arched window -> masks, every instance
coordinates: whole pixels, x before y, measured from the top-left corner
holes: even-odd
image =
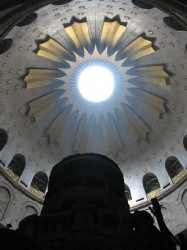
[[[29,205],[25,207],[24,215],[23,218],[24,218],[31,215],[35,214],[39,214],[38,213],[36,209],[36,208],[30,205]]]
[[[43,193],[45,193],[46,188],[48,183],[48,179],[47,175],[43,172],[38,172],[33,178],[31,185],[31,187],[32,187],[38,190]]]
[[[186,31],[186,30],[181,24],[176,21],[171,17],[170,16],[168,17],[164,17],[163,19],[164,23],[170,27],[171,28],[178,31]]]
[[[38,15],[35,13],[31,13],[30,15],[26,17],[18,24],[16,25],[20,27],[31,24],[33,22],[37,19]]]
[[[0,186],[0,222],[3,218],[7,208],[10,201],[10,195],[8,190],[4,187]]]
[[[138,7],[144,9],[150,9],[155,8],[153,6],[147,3],[143,2],[140,0],[132,0],[133,4]]]
[[[183,144],[186,151],[187,151],[187,135],[186,135],[183,140]]]
[[[131,193],[129,188],[125,183],[125,191],[126,197],[128,201],[131,200],[132,200],[132,198]]]
[[[183,169],[183,168],[179,161],[176,157],[172,156],[168,158],[167,159],[165,165],[167,171],[169,175],[173,182],[174,183],[175,183],[181,178],[176,178],[178,175]]]
[[[3,149],[6,144],[8,139],[8,135],[6,131],[4,129],[0,129],[0,151]]]
[[[18,180],[22,173],[25,167],[26,161],[25,162],[25,157],[21,154],[16,154],[13,158],[9,164],[8,168],[7,170],[10,175],[13,173],[12,178],[15,178],[15,180]]]
[[[152,173],[147,173],[143,178],[143,184],[145,192],[147,196],[148,201],[149,200],[157,196],[161,193],[162,193],[162,190],[161,190],[159,182],[156,176]]]

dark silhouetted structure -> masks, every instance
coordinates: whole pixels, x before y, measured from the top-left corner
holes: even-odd
[[[131,214],[125,193],[125,186],[122,173],[117,164],[108,158],[97,154],[85,154],[71,156],[64,159],[53,168],[49,181],[48,192],[46,196],[41,216],[33,215],[28,217],[21,221],[20,225],[13,238],[12,245],[17,234],[18,240],[23,235],[23,242],[29,239],[25,246],[31,242],[30,248],[23,248],[19,246],[19,249],[67,250],[94,250],[98,249],[115,250],[171,250],[175,249],[175,245],[172,240],[165,231],[160,232],[153,224],[153,220],[150,214],[144,211],[138,211]],[[8,230],[9,234],[14,232],[12,230]],[[18,249],[9,246],[9,249]]]

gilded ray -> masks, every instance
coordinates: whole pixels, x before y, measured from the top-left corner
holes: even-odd
[[[63,110],[51,125],[47,131],[46,132],[50,139],[50,143],[52,143],[56,141],[57,143],[62,144],[69,128],[71,127],[72,121],[72,116],[73,116],[71,112],[72,108],[72,107],[69,106],[63,109]]]
[[[159,118],[160,114],[166,112],[164,105],[165,101],[161,98],[153,95],[153,94],[148,93],[141,90],[136,89],[135,91],[134,89],[135,98],[135,102],[141,107],[146,110],[153,115]]]
[[[129,70],[127,72],[128,75],[136,76],[137,77],[133,77],[132,80],[133,82],[133,79],[137,81],[138,82],[144,82],[152,84],[156,84],[164,86],[167,85],[167,81],[166,81],[169,76],[165,71],[163,65],[157,65],[155,66],[149,66],[136,68],[132,68]]]
[[[102,132],[103,139],[105,150],[105,152],[114,154],[115,155],[121,150],[123,149],[123,146],[117,130],[116,126],[114,122],[114,119],[111,114],[108,114],[107,121],[105,120],[103,116],[101,116],[100,121],[100,125]]]
[[[111,153],[115,152],[115,155],[120,151],[124,149],[123,146],[120,136],[120,135],[117,128],[115,123],[115,119],[113,115],[114,114],[108,113],[107,121],[108,127],[108,136],[110,136],[110,145],[111,151],[110,151]],[[111,134],[112,132],[112,136]]]
[[[97,153],[105,152],[104,144],[103,139],[101,125],[100,127],[101,123],[100,124],[101,117],[102,116],[100,113],[100,116],[96,122],[95,115],[92,115],[94,129],[93,136],[93,152],[99,152]]]
[[[115,47],[115,46],[123,34],[126,28],[126,26],[120,24],[116,21],[110,22],[105,21],[103,24],[101,36],[100,40],[100,44],[111,47]]]
[[[69,58],[71,56],[72,58],[72,54],[61,45],[51,38],[49,38],[48,41],[45,42],[39,45],[39,51],[37,53],[38,56],[41,56],[57,62],[61,63],[65,62],[65,58]]]
[[[153,84],[157,84],[162,86],[166,86],[167,85],[166,78],[149,77],[143,76],[144,77],[139,77],[131,78],[137,80],[139,83],[142,82]]]
[[[127,71],[127,75],[128,74],[136,76],[145,77],[143,76],[150,77],[154,77],[166,79],[170,76],[166,73],[163,65],[154,65],[152,66],[141,67],[135,68],[131,68],[131,69]]]
[[[136,39],[127,46],[121,53],[124,54],[127,59],[126,61],[132,61],[155,52],[155,51],[152,47],[152,42],[142,37],[139,37]]]
[[[102,134],[104,145],[104,151],[108,153],[110,152],[110,141],[109,143],[110,139],[110,136],[108,134],[107,125],[106,121],[103,116],[100,116],[99,122],[100,124],[99,128],[100,126],[102,133]]]
[[[32,116],[36,119],[34,120],[37,121],[42,118],[46,115],[50,113],[56,106],[58,109],[58,105],[60,101],[58,98],[61,96],[62,92],[58,91],[55,91],[51,93],[29,103],[30,108],[29,115],[30,116]]]
[[[121,119],[125,126],[128,130],[136,142],[137,141],[142,140],[146,140],[146,135],[150,130],[150,129],[138,116],[133,109],[132,109],[127,105],[123,105],[123,110],[125,111],[121,113]]]
[[[89,34],[88,26],[87,22],[83,22],[79,23],[80,22],[74,22],[73,24],[65,28],[65,30],[71,39],[74,43],[77,49],[81,49],[85,47],[88,47],[91,43],[90,37]]]
[[[86,152],[93,152],[94,145],[92,144],[94,144],[94,140],[93,140],[95,132],[96,134],[97,126],[93,115],[89,118],[88,122],[87,131],[87,144],[86,142],[87,147]]]
[[[93,124],[90,119],[88,120],[86,115],[83,115],[80,119],[80,121],[76,138],[74,146],[74,152],[82,153],[87,152],[92,152],[92,145],[93,129]]]
[[[38,69],[29,69],[28,75],[24,78],[24,80],[27,84],[27,89],[28,89],[45,86],[53,84],[63,83],[61,79],[63,76],[63,75],[62,71],[56,70]]]

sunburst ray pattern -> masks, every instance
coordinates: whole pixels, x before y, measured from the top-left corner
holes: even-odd
[[[29,89],[49,85],[61,83],[62,85],[63,81],[63,72],[59,70],[50,70],[42,69],[44,70],[38,69],[30,69],[28,74],[25,78],[25,80],[27,84],[27,89]]]
[[[37,55],[42,56],[44,57],[60,63],[65,63],[65,58],[71,58],[71,60],[74,56],[74,54],[73,54],[67,50],[61,45],[59,44],[51,38],[50,37],[47,41],[39,45],[39,49],[40,48],[37,54]]]
[[[77,22],[75,21],[71,24],[73,25],[68,25],[65,29],[65,30],[69,36],[71,40],[74,44],[78,50],[84,50],[82,49],[87,48],[88,49],[91,44],[91,42],[89,34],[88,26],[87,22]]]
[[[39,45],[38,55],[59,63],[61,67],[52,69],[30,69],[25,79],[27,85],[27,89],[43,87],[49,85],[53,86],[53,90],[49,93],[34,100],[29,103],[30,108],[29,115],[33,117],[38,121],[46,116],[50,116],[50,112],[56,112],[56,119],[52,120],[45,132],[50,137],[50,143],[56,142],[62,144],[69,128],[73,129],[71,134],[75,136],[72,147],[73,151],[78,153],[93,152],[95,148],[100,147],[105,153],[109,152],[115,155],[120,151],[124,150],[125,144],[124,138],[127,133],[131,135],[134,141],[146,140],[147,133],[152,129],[136,110],[137,105],[151,115],[159,118],[160,114],[166,112],[164,105],[165,99],[157,96],[153,93],[149,92],[143,87],[145,83],[158,86],[166,86],[169,75],[165,72],[163,65],[146,65],[143,67],[133,67],[135,60],[147,56],[155,52],[151,41],[141,36],[137,38],[129,44],[123,49],[119,51],[118,43],[125,34],[126,25],[113,20],[104,20],[100,39],[91,36],[88,25],[87,20],[79,21],[75,21],[64,28],[72,45],[72,50],[67,49],[64,45],[57,42],[51,38]],[[115,91],[110,99],[98,104],[89,102],[82,98],[77,88],[77,78],[82,69],[95,63],[106,66],[114,72],[115,78]]]
[[[137,59],[155,52],[155,51],[152,46],[152,42],[142,37],[139,37],[132,42],[121,52],[119,53],[121,54],[126,58],[125,62],[127,63],[132,62],[132,61]]]
[[[116,21],[110,22],[112,21],[105,21],[103,25],[100,41],[99,39],[99,45],[103,47],[101,48],[106,48],[107,46],[109,50],[114,49],[116,45],[122,36],[126,28],[126,26],[121,24]]]

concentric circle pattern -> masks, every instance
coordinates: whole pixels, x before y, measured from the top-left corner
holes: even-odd
[[[125,183],[129,186],[132,198],[131,205],[136,205],[138,200],[147,200],[142,182],[144,175],[152,172],[158,179],[160,186],[154,195],[161,195],[164,191],[163,187],[168,184],[173,185],[165,167],[165,163],[168,157],[172,156],[176,157],[184,168],[179,180],[186,175],[186,151],[183,144],[183,139],[186,134],[187,123],[186,116],[187,103],[186,94],[187,89],[186,31],[178,32],[167,26],[162,19],[167,15],[155,8],[147,10],[134,6],[132,1],[73,1],[65,5],[49,5],[37,11],[38,18],[31,24],[15,28],[5,37],[14,41],[9,50],[0,55],[1,64],[0,81],[0,101],[1,127],[9,132],[10,141],[7,146],[10,154],[5,161],[5,165],[9,163],[14,154],[19,153],[24,155],[27,163],[26,168],[19,180],[30,184],[35,173],[42,171],[48,175],[56,162],[71,154],[92,152],[107,155],[118,163],[124,175]],[[100,102],[89,101],[82,97],[78,88],[78,80],[82,71],[93,65],[99,65],[106,68],[112,72],[115,84],[110,98]]]

